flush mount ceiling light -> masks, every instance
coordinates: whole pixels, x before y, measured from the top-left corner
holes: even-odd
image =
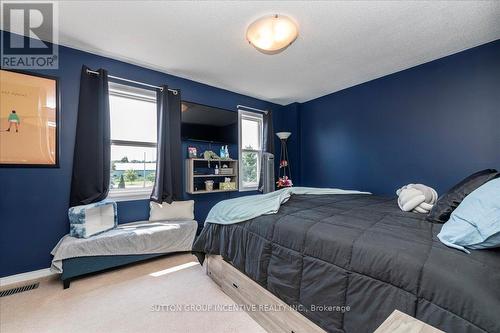
[[[275,54],[281,52],[294,42],[298,35],[298,28],[295,22],[286,16],[276,14],[272,16],[265,16],[255,21],[248,27],[246,37],[249,43],[262,53],[269,54]]]

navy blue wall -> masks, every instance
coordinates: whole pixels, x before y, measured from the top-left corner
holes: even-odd
[[[307,102],[300,106],[301,132],[301,180],[303,185],[314,186],[327,186],[365,190],[391,196],[399,186],[414,182],[419,182],[435,187],[440,194],[468,174],[483,168],[500,168],[500,40],[403,71]]]
[[[281,106],[188,80],[103,57],[65,47],[59,47],[59,69],[38,72],[59,77],[61,90],[61,113],[62,123],[60,136],[61,150],[60,168],[56,169],[0,169],[0,276],[4,276],[49,267],[51,258],[50,252],[57,242],[69,229],[67,218],[77,111],[80,71],[83,64],[93,68],[106,68],[110,74],[156,85],[167,84],[182,91],[182,98],[194,102],[236,111],[236,105],[241,104],[254,107],[273,110],[277,119]],[[120,223],[148,218],[149,212],[148,201],[119,202],[119,215]],[[230,194],[209,194],[193,196],[196,201],[196,215],[201,223],[211,206],[220,200],[228,198]]]

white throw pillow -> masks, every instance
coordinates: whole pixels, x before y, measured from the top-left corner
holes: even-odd
[[[164,202],[161,204],[151,201],[150,204],[150,214],[149,221],[153,221],[184,220],[194,220],[194,200],[189,200],[187,201],[174,201],[170,204]]]

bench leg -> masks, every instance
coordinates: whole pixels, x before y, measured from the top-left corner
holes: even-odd
[[[66,289],[68,289],[70,286],[70,281],[71,283],[70,279],[66,279],[62,280],[63,284],[63,288]]]

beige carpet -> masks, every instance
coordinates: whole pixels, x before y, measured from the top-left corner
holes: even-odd
[[[205,273],[193,255],[181,254],[166,257],[75,280],[69,289],[63,290],[61,282],[55,279],[49,279],[42,281],[38,289],[10,296],[0,298],[0,333],[43,332],[58,333],[87,332],[204,332],[265,332],[262,328],[244,312],[208,312],[186,311],[182,312],[152,311],[161,309],[155,305],[202,305],[206,308],[210,305],[229,305],[234,304]]]

